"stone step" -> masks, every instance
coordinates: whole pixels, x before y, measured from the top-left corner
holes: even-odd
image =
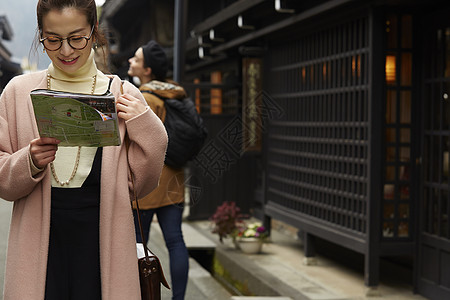
[[[183,221],[182,226],[183,236],[185,241],[186,247],[190,250],[199,250],[203,249],[208,250],[212,250],[216,248],[216,243],[215,243],[208,238],[202,234],[192,226],[189,224]]]

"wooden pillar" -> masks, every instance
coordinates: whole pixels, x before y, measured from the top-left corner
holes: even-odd
[[[174,34],[173,69],[173,80],[179,83],[183,82],[184,75],[185,57],[185,53],[186,49],[185,44],[186,37],[187,11],[188,6],[187,1],[183,0],[175,0],[174,19]]]
[[[211,114],[221,114],[222,112],[222,90],[219,88],[212,88],[210,93],[211,93],[210,103],[211,105]],[[222,75],[220,71],[215,71],[211,73],[211,83],[214,84],[221,84],[222,82]]]
[[[195,92],[194,97],[195,105],[198,113],[201,113],[201,96],[200,98],[201,93],[200,88],[195,88]],[[194,84],[198,84],[200,83],[200,79],[199,78],[195,78],[194,80]]]
[[[383,13],[381,9],[372,9],[369,16],[369,46],[370,48],[368,70],[369,102],[367,109],[369,113],[369,134],[368,169],[367,171],[369,175],[368,180],[366,217],[367,227],[366,231],[365,256],[365,267],[364,271],[365,284],[369,287],[376,287],[379,283],[380,268],[381,230],[382,225],[381,218],[381,203],[380,199],[383,199],[383,185],[382,180],[383,166],[383,156],[384,132],[379,129],[383,127],[383,119],[385,115],[379,101],[385,101],[385,92],[383,88],[383,81],[385,70],[385,65],[379,62],[384,62],[384,55],[383,50],[380,46],[385,37]]]

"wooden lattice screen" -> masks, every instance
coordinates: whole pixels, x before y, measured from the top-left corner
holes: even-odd
[[[369,49],[368,18],[362,18],[344,22],[339,25],[323,29],[285,44],[271,46],[268,69],[269,75],[267,95],[284,109],[284,117],[277,120],[270,120],[268,127],[267,144],[266,198],[268,210],[278,210],[299,218],[338,228],[347,235],[363,236],[367,229],[368,173],[369,125],[369,92],[368,79]]]

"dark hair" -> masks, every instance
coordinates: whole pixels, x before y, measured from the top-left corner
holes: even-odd
[[[96,26],[98,20],[97,15],[97,9],[96,5],[95,0],[39,0],[37,4],[36,13],[37,11],[37,18],[38,30],[41,36],[42,35],[43,23],[43,18],[52,10],[62,10],[65,8],[71,7],[76,9],[85,14],[87,19],[91,26],[91,28],[94,27],[93,36],[96,42],[100,46],[106,45],[106,38],[99,30]]]
[[[42,35],[43,25],[43,18],[52,10],[57,10],[61,11],[65,8],[74,8],[85,14],[89,23],[94,29],[92,35],[94,38],[95,42],[99,47],[103,53],[103,63],[106,67],[104,68],[108,69],[107,56],[105,49],[108,45],[106,37],[96,24],[98,23],[97,10],[95,0],[39,0],[36,7],[38,28],[36,30],[36,34],[32,44],[32,48],[30,50],[29,59],[31,62],[31,51],[32,49],[37,50],[40,42],[39,41]],[[108,70],[103,70],[101,71],[105,72]]]

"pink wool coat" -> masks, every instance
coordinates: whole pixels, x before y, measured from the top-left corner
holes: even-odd
[[[29,94],[32,89],[46,88],[46,71],[17,76],[7,85],[0,98],[0,198],[14,202],[8,244],[4,292],[4,300],[44,300],[50,224],[51,173],[48,167],[33,178],[30,171],[29,154],[29,142],[39,136]],[[140,293],[134,227],[130,202],[125,143],[121,146],[110,146],[103,149],[101,176],[100,217],[100,263],[102,291],[103,300],[140,300]],[[122,141],[127,128],[131,143],[129,151],[130,166],[135,176],[136,191],[141,198],[152,191],[157,185],[162,168],[167,144],[167,136],[163,124],[150,108],[147,111],[126,122],[120,120],[119,124]],[[141,92],[129,83],[124,83],[124,92],[130,94],[144,102]],[[117,96],[120,92],[121,79],[115,77],[110,90]]]

